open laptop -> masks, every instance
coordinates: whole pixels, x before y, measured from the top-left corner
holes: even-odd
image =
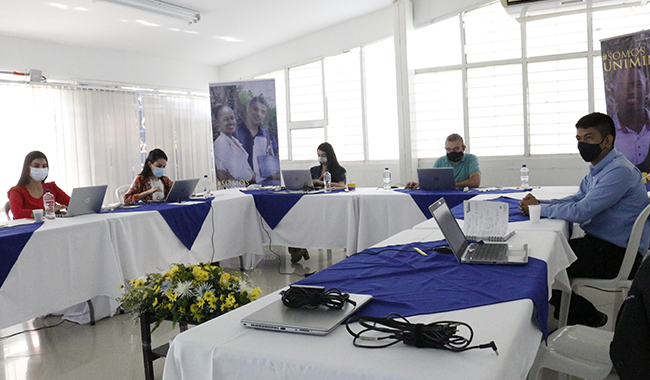
[[[96,186],[74,188],[71,195],[69,204],[65,213],[57,214],[57,216],[64,217],[71,217],[81,215],[97,213],[101,211],[103,201],[106,193],[107,185],[102,185]]]
[[[453,168],[425,168],[423,169],[417,169],[419,185],[420,189],[425,190],[440,190],[455,189],[455,184]]]
[[[309,193],[323,191],[321,190],[314,190],[314,187],[312,179],[310,170],[302,169],[297,170],[282,170],[282,176],[284,181],[284,185],[286,189],[290,191],[309,192]]]
[[[180,202],[189,199],[193,193],[198,183],[199,178],[194,178],[196,179],[178,180],[174,182],[170,191],[164,202]]]
[[[284,332],[290,332],[317,335],[326,335],[340,325],[344,320],[363,306],[372,299],[371,295],[350,294],[350,299],[356,302],[356,306],[346,302],[342,309],[331,309],[321,306],[315,309],[304,309],[290,308],[285,306],[280,298],[268,305],[242,319],[240,323],[244,326],[253,328],[260,329]]]
[[[455,256],[460,263],[477,264],[500,264],[519,265],[528,263],[527,244],[524,245],[522,250],[509,250],[509,245],[505,243],[489,243],[485,244],[477,243],[470,243],[466,238],[462,230],[445,202],[444,198],[441,198],[429,206],[429,210],[432,214]]]

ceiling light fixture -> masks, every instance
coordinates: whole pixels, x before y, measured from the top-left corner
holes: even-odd
[[[167,16],[183,20],[191,24],[198,22],[200,19],[200,12],[195,10],[158,0],[92,0],[96,2],[101,1],[116,4],[142,10]]]

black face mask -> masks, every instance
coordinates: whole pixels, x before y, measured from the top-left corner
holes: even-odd
[[[463,157],[464,153],[462,152],[448,152],[446,156],[450,162],[456,162],[460,161]]]
[[[603,149],[600,147],[600,143],[594,144],[590,144],[583,142],[578,142],[578,148],[579,152],[584,161],[589,162],[595,160],[601,153]]]

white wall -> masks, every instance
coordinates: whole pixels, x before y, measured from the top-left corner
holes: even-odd
[[[44,76],[56,79],[78,81],[86,81],[90,83],[108,82],[147,86],[162,89],[191,90],[208,93],[208,83],[219,81],[217,67],[197,65],[186,62],[170,60],[115,50],[84,48],[0,35],[0,70],[25,71],[32,69],[42,70]]]

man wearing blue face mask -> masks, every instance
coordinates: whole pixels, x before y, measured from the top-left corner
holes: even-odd
[[[581,277],[609,279],[617,276],[622,262],[633,225],[638,215],[649,203],[645,187],[641,179],[641,172],[621,153],[613,147],[616,135],[614,123],[610,117],[601,113],[592,113],[581,118],[576,125],[576,136],[581,157],[591,164],[589,173],[584,177],[576,194],[560,199],[539,201],[529,193],[521,202],[519,207],[524,214],[528,214],[528,205],[541,204],[541,216],[579,223],[586,234],[584,238],[572,239],[569,242],[578,259],[566,270],[569,278]],[[599,327],[607,323],[607,316],[599,311],[587,300],[572,293],[569,320],[569,324],[582,324]],[[642,253],[647,252],[650,241],[650,227],[646,224],[642,235],[638,254],[630,275],[632,279],[642,260]],[[556,319],[559,313],[560,293],[555,291],[550,301],[554,306]]]
[[[441,157],[436,160],[433,166],[435,168],[453,168],[455,185],[457,187],[479,187],[481,180],[481,174],[477,157],[470,153],[465,153],[466,147],[462,138],[459,134],[453,133],[446,138],[445,145],[446,155]],[[405,189],[414,189],[418,188],[418,183],[414,182],[408,182]]]
[[[150,152],[143,166],[141,173],[137,175],[124,197],[124,204],[130,204],[139,201],[155,201],[164,200],[171,189],[173,182],[169,178],[164,175],[167,161],[167,155],[160,149],[156,148]]]

